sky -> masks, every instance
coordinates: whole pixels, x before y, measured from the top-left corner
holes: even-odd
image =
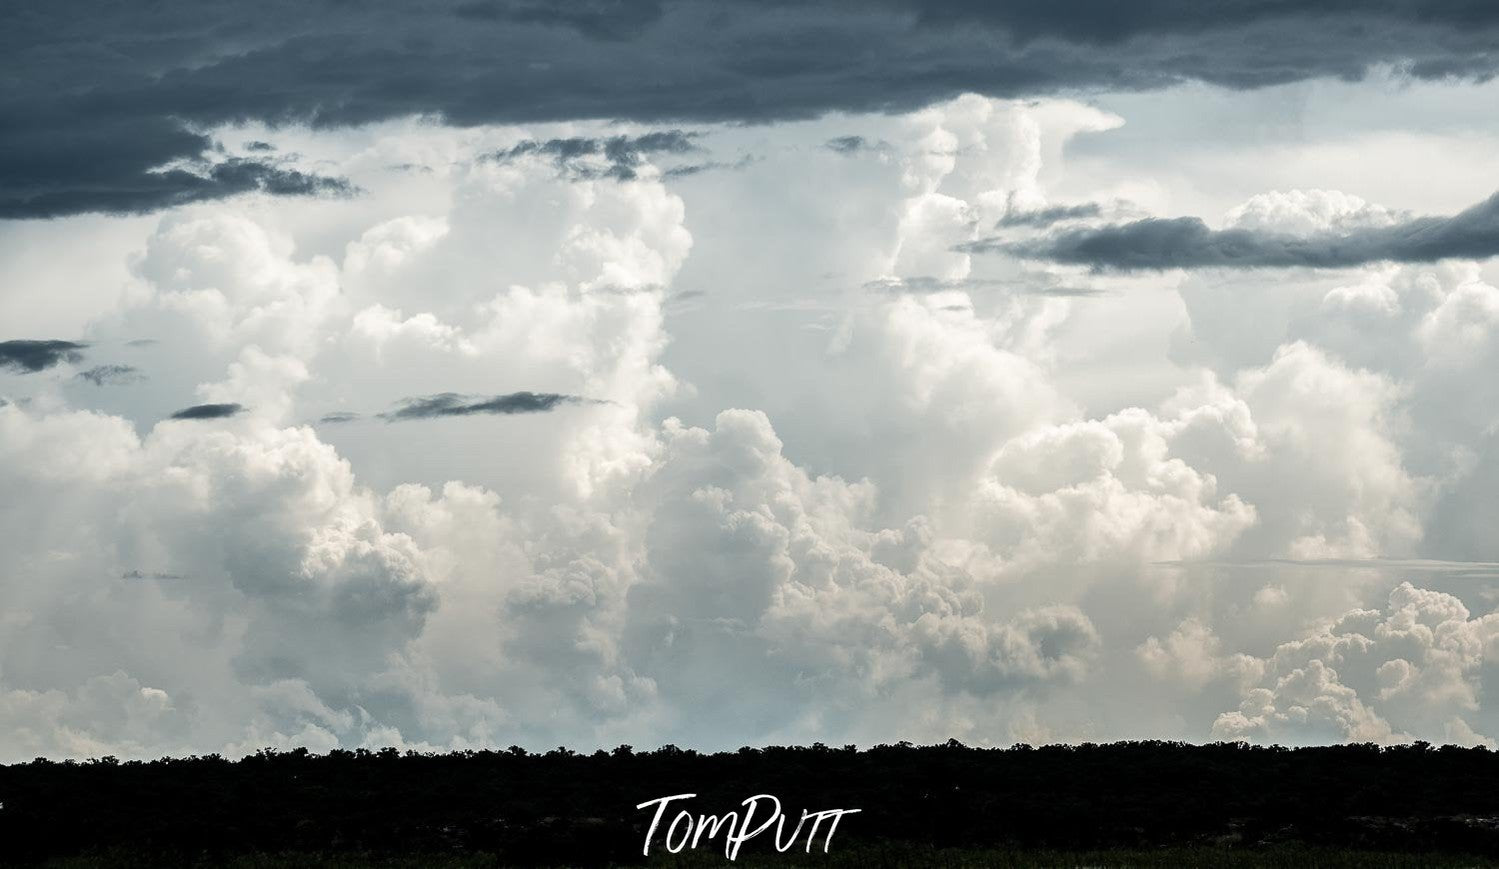
[[[1499,6],[1471,0],[1193,3],[629,0],[121,4],[25,3],[0,42],[0,598],[0,758],[249,754],[260,748],[694,747],[947,741],[979,745],[1153,739],[1297,744],[1424,741],[1495,746],[1499,727],[1499,224]]]

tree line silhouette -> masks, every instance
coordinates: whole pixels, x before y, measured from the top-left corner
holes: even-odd
[[[833,848],[896,842],[943,848],[1085,849],[1196,846],[1248,849],[1294,842],[1309,846],[1499,856],[1499,754],[1482,748],[1353,745],[1299,748],[1150,741],[989,749],[967,747],[955,742],[934,746],[882,745],[862,750],[824,746],[751,748],[707,754],[670,746],[638,753],[628,746],[597,752],[500,750],[451,752],[265,750],[236,761],[213,755],[143,761],[38,761],[0,766],[0,865],[106,852],[153,855],[162,863],[230,855],[292,852],[377,855],[486,854],[508,864],[638,863],[650,814],[634,806],[664,795],[694,792],[693,811],[728,812],[752,794],[773,793],[793,817],[803,809],[858,808],[841,826]],[[766,837],[745,845],[744,854],[775,855]]]

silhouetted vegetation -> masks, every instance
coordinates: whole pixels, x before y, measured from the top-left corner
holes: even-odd
[[[775,794],[795,821],[802,809],[861,808],[842,822],[829,854],[775,853],[768,835],[745,844],[739,863],[797,865],[1454,865],[1499,859],[1499,752],[1454,747],[1361,745],[1297,749],[1151,742],[977,750],[954,743],[933,747],[881,746],[862,751],[818,745],[705,754],[670,747],[638,754],[627,747],[582,756],[562,748],[538,755],[520,750],[423,754],[386,751],[265,752],[233,762],[216,756],[137,762],[34,762],[0,767],[0,863],[49,862],[61,866],[197,864],[251,866],[586,865],[638,863],[650,813],[634,806],[662,796],[695,792],[689,811],[724,813],[755,793]],[[722,846],[668,856],[657,834],[650,863],[685,866],[724,865]]]

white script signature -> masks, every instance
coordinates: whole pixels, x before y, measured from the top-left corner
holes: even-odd
[[[861,809],[831,809],[813,812],[804,809],[789,838],[783,839],[787,817],[783,812],[780,799],[768,794],[759,794],[743,800],[743,818],[737,810],[720,815],[692,813],[681,808],[665,830],[663,843],[670,853],[696,849],[704,839],[711,841],[721,833],[725,856],[730,862],[735,860],[742,845],[775,826],[774,843],[778,852],[785,852],[796,844],[806,823],[813,822],[805,837],[805,851],[809,854],[823,821],[830,821],[823,844],[823,853],[827,852],[839,822],[844,815],[859,813]],[[671,802],[694,798],[697,794],[683,793],[650,800],[637,805],[637,810],[655,806],[654,815],[645,837],[643,856],[649,856],[651,845]],[[768,813],[758,826],[751,827],[757,814],[768,808]]]

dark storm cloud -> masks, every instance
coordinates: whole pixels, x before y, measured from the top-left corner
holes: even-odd
[[[1148,219],[1100,227],[1065,230],[1041,239],[1018,242],[984,241],[964,246],[971,251],[999,250],[1022,257],[1089,266],[1099,270],[1154,270],[1174,268],[1349,267],[1374,262],[1430,262],[1450,258],[1483,259],[1499,254],[1499,193],[1451,217],[1413,217],[1390,226],[1361,228],[1299,236],[1247,229],[1212,230],[1200,218]]]
[[[1491,26],[1499,20],[1499,11],[1481,0],[1237,0],[1231,3],[1202,3],[1195,0],[1138,0],[1126,3],[1105,0],[1018,0],[996,3],[985,0],[886,0],[888,6],[910,8],[923,24],[983,22],[1002,26],[1022,39],[1063,38],[1087,44],[1111,45],[1142,36],[1189,35],[1218,29],[1243,27],[1269,20],[1297,19],[1330,26],[1338,20],[1364,14],[1411,25],[1439,22],[1452,27]]]
[[[160,170],[143,162],[96,152],[79,156],[82,162],[99,155],[105,162],[87,165],[55,166],[62,177],[53,177],[15,165],[0,167],[0,177],[10,182],[0,187],[0,218],[49,218],[79,213],[136,214],[250,192],[300,196],[353,194],[354,188],[345,180],[314,175],[257,160],[236,157],[214,163],[198,159],[193,167]],[[95,179],[82,188],[71,182],[89,177]],[[0,132],[0,148],[5,148],[4,134]]]
[[[129,383],[144,379],[135,366],[116,364],[106,364],[93,367],[76,375],[76,377],[90,382],[97,386],[113,385]]]
[[[1100,216],[1101,206],[1096,203],[1083,203],[1075,205],[1055,206],[1032,211],[1012,212],[1008,213],[996,223],[996,228],[1021,227],[1043,227],[1067,220],[1085,219]]]
[[[589,37],[605,40],[618,40],[637,36],[661,17],[663,4],[657,0],[577,0],[559,3],[554,0],[534,0],[530,2],[506,2],[502,0],[476,0],[458,5],[457,14],[461,17],[484,21],[503,21],[522,24],[534,24],[570,27]]]
[[[177,420],[204,420],[228,418],[241,414],[247,409],[236,403],[214,403],[192,406],[171,414],[170,419]]]
[[[638,168],[649,155],[660,153],[683,154],[698,150],[693,140],[698,135],[673,129],[653,132],[634,137],[619,136],[604,138],[571,137],[539,141],[524,141],[504,151],[491,155],[491,159],[507,161],[530,155],[541,155],[553,159],[560,170],[572,177],[581,178],[609,177],[618,180],[631,180],[636,177]],[[584,160],[591,157],[601,157],[605,166]]]
[[[0,217],[40,217],[93,211],[133,213],[254,190],[283,194],[338,192],[341,184],[262,159],[215,161],[214,128],[240,122],[337,127],[421,114],[457,126],[597,118],[653,123],[761,122],[843,112],[905,110],[969,90],[993,96],[1030,96],[1095,89],[1140,90],[1192,79],[1245,89],[1323,76],[1358,78],[1373,64],[1393,64],[1420,78],[1489,77],[1499,55],[1499,5],[1485,0],[1245,0],[1223,5],[1174,0],[1022,0],[997,4],[975,0],[819,0],[805,4],[763,0],[434,0],[419,4],[294,0],[123,3],[106,0],[11,4],[0,37],[7,72],[0,80]]]
[[[493,397],[479,397],[448,393],[406,399],[400,402],[398,408],[379,415],[387,421],[478,415],[484,414],[511,415],[549,412],[563,405],[585,403],[586,399],[570,395],[522,391]]]
[[[65,362],[76,363],[82,360],[81,351],[88,345],[75,342],[59,340],[19,340],[0,341],[0,369],[29,373],[39,372]]]

